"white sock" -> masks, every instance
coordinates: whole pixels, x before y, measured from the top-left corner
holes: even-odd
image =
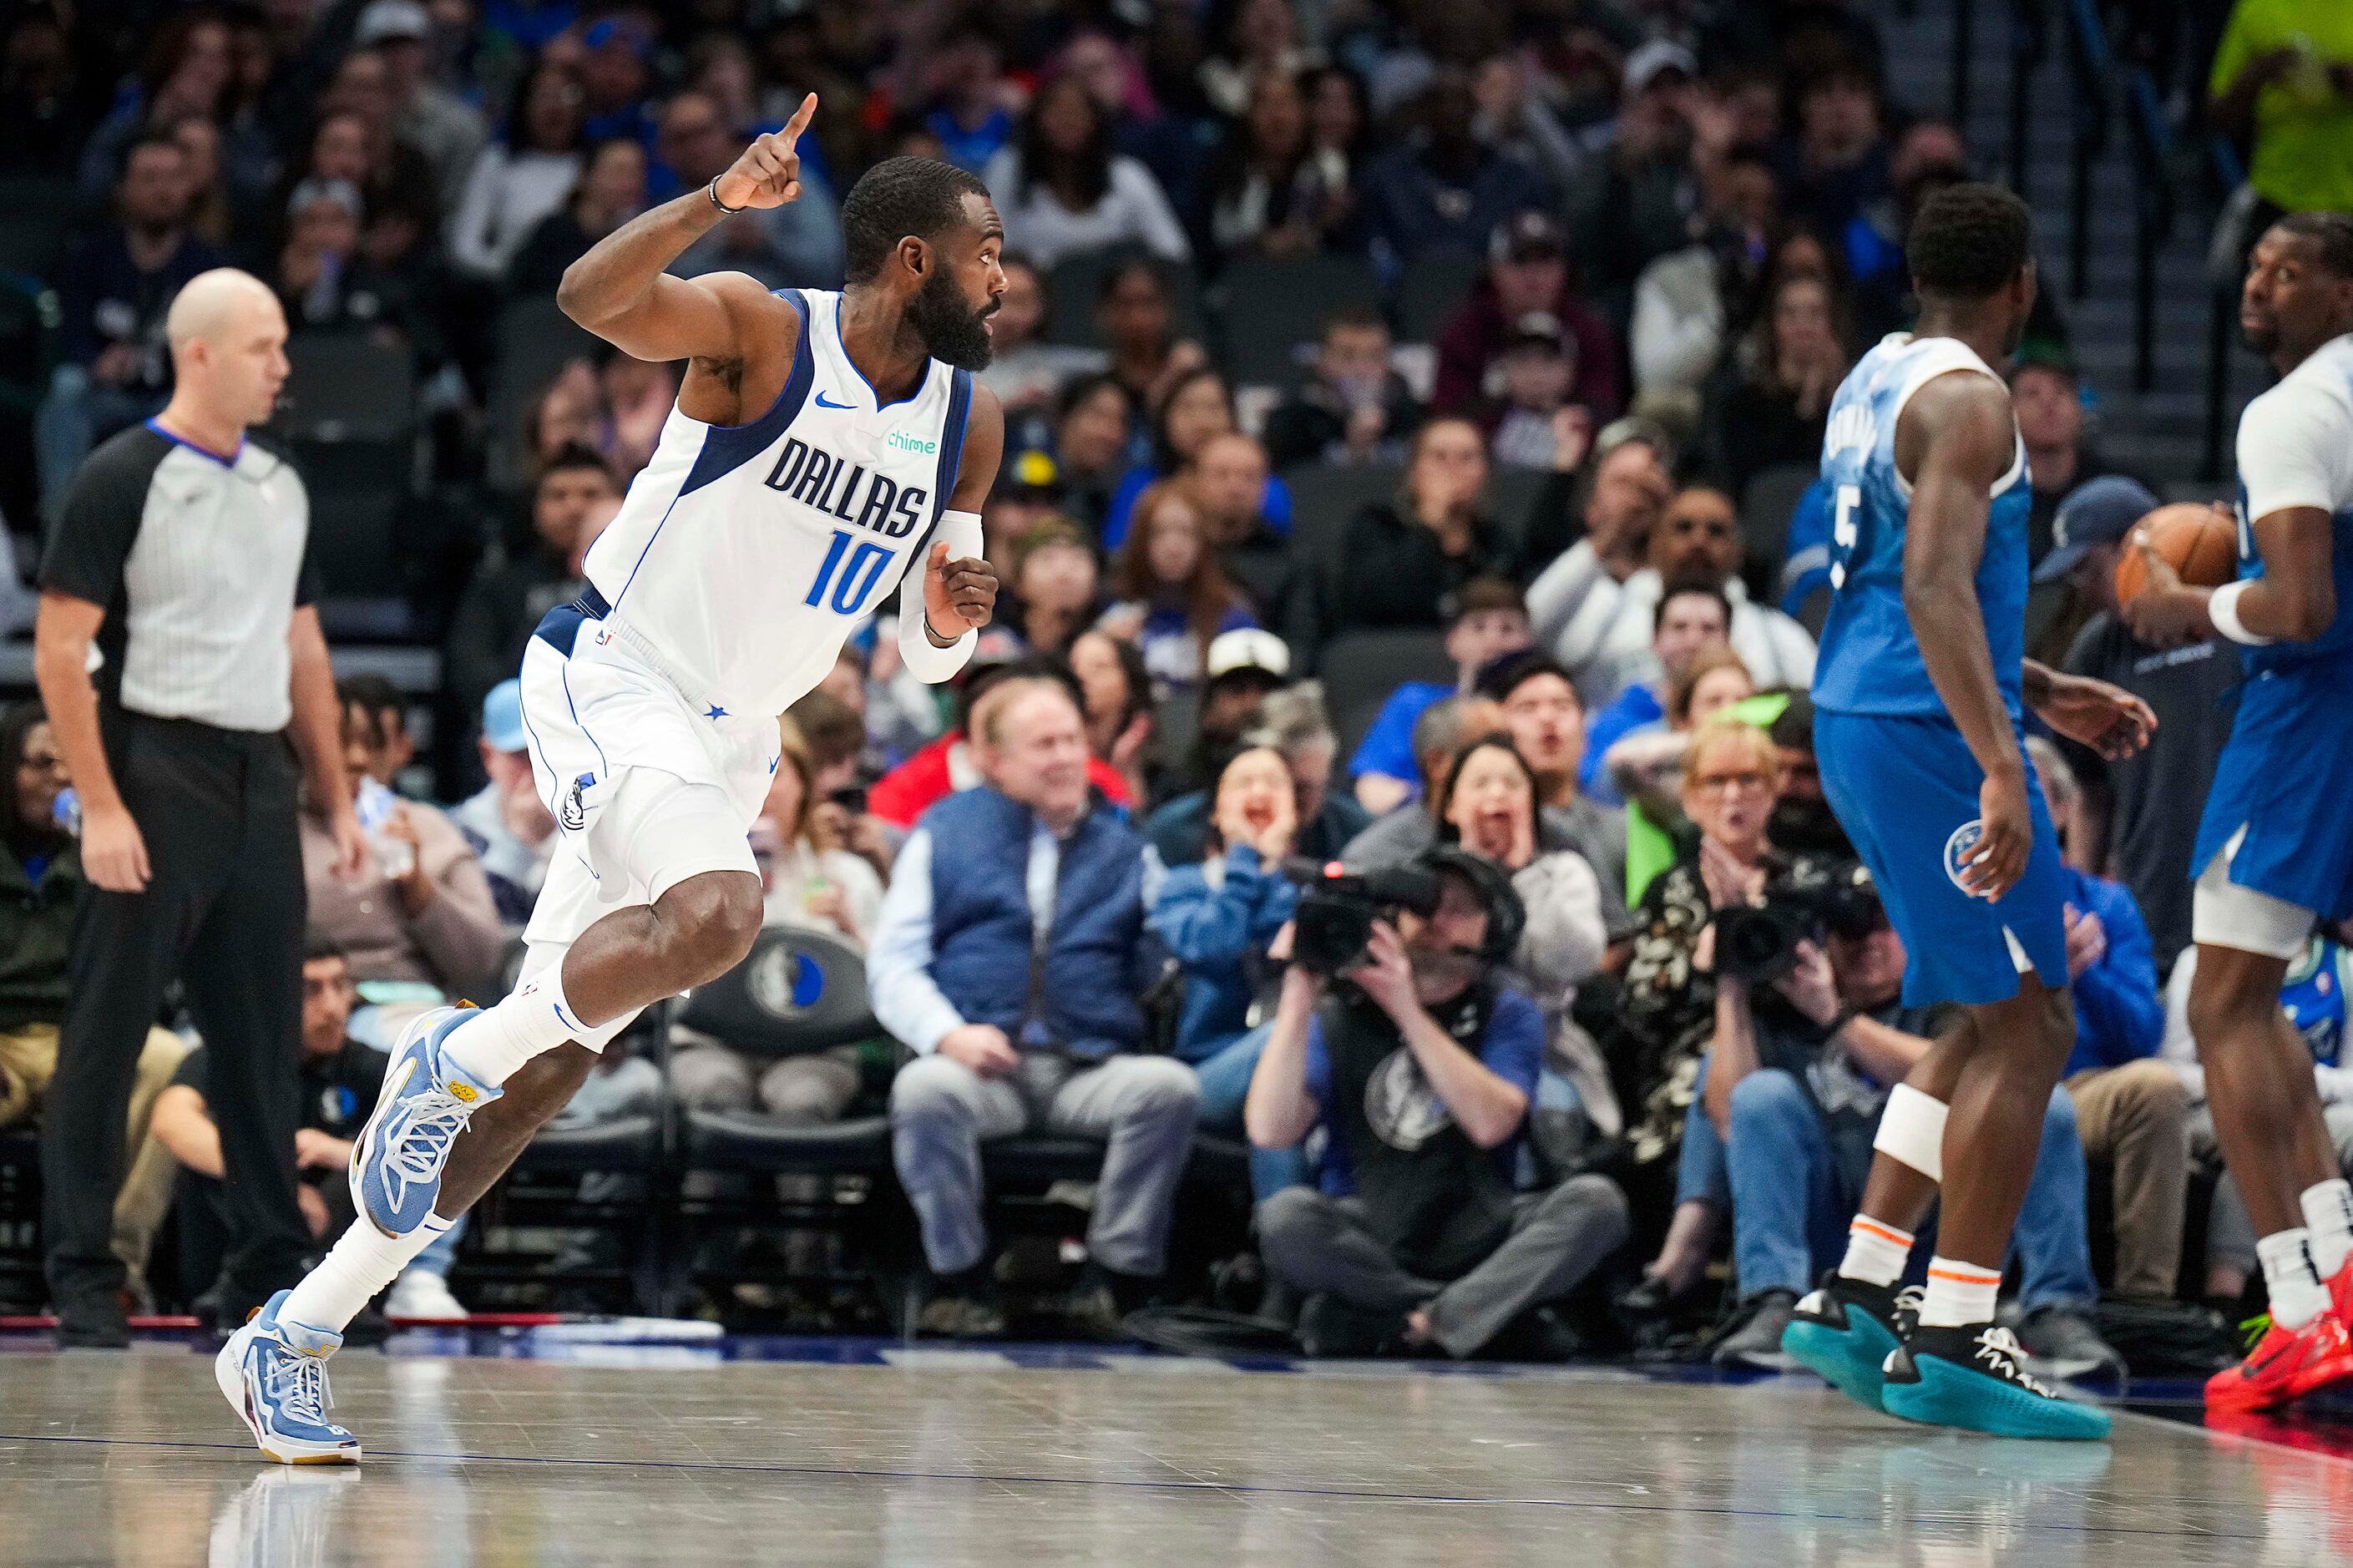
[[[2308,1247],[2314,1269],[2322,1282],[2333,1279],[2343,1268],[2348,1256],[2353,1256],[2353,1184],[2341,1177],[2316,1184],[2302,1193],[2300,1202],[2309,1233]]]
[[[1931,1259],[1919,1321],[1923,1326],[1960,1327],[1991,1322],[1994,1317],[2001,1274],[1968,1262],[1937,1256]]]
[[[1851,1221],[1849,1246],[1838,1271],[1840,1276],[1883,1287],[1891,1286],[1901,1277],[1906,1266],[1915,1237],[1892,1226],[1859,1214]]]
[[[2314,1268],[2309,1251],[2309,1232],[2302,1226],[2260,1237],[2256,1247],[2270,1298],[2270,1315],[2276,1325],[2292,1330],[2302,1328],[2327,1309],[2329,1299]]]
[[[444,1057],[477,1083],[495,1089],[534,1057],[593,1032],[573,1011],[562,989],[560,963],[551,965],[519,986],[498,1005],[463,1021],[444,1039]]]
[[[423,1223],[406,1237],[387,1237],[363,1215],[355,1220],[319,1265],[295,1287],[280,1314],[280,1320],[340,1333],[373,1297],[393,1281],[417,1255],[457,1223],[429,1212]]]

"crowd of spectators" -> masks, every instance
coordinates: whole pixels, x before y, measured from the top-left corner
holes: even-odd
[[[1547,1306],[1611,1278],[1620,1323],[1669,1317],[1731,1264],[1725,1360],[1759,1364],[1853,1208],[1879,1107],[1941,1021],[1898,1005],[1902,949],[1867,888],[1771,983],[1717,979],[1717,910],[1774,898],[1792,876],[1855,876],[1812,767],[1808,687],[1827,571],[1828,498],[1809,488],[1831,392],[1869,342],[1908,322],[1903,231],[1922,196],[1981,163],[1952,127],[1891,100],[1878,29],[1860,5],[1230,3],[1107,8],[378,0],[0,8],[5,81],[31,119],[0,146],[0,175],[52,178],[79,230],[55,268],[60,326],[29,436],[26,525],[45,525],[90,448],[164,401],[163,311],[187,277],[232,260],[279,290],[297,346],[355,339],[400,351],[414,377],[392,555],[402,631],[440,652],[437,694],[347,679],[343,740],[375,855],[356,880],[331,875],[325,826],[310,832],[303,1169],[328,1173],[370,1095],[369,1061],[417,1007],[493,993],[558,839],[532,773],[512,675],[540,616],[580,592],[582,561],[669,416],[675,369],[514,336],[586,248],[652,205],[701,185],[815,90],[797,203],[726,220],[677,263],[800,289],[840,284],[839,195],[879,157],[921,152],[981,173],[1007,224],[1007,291],[985,380],[1007,407],[1008,444],[984,529],[1005,588],[972,668],[946,692],[915,682],[871,625],[792,713],[755,840],[769,920],[860,952],[887,1047],[772,1058],[687,1033],[643,1058],[619,1043],[575,1109],[590,1118],[654,1100],[807,1126],[883,1103],[934,1288],[918,1326],[945,1335],[998,1331],[980,1144],[1029,1130],[1102,1140],[1073,1318],[1103,1331],[1156,1294],[1196,1135],[1247,1140],[1270,1297],[1313,1349],[1563,1350],[1578,1337]],[[2179,1268],[2212,1134],[2179,1018],[2191,825],[2228,723],[2231,647],[2144,648],[2116,614],[2116,553],[2158,498],[2102,458],[2057,309],[2044,307],[2010,376],[2034,490],[2034,647],[2146,697],[2163,721],[2148,754],[2120,764],[2036,745],[2074,879],[2069,945],[2080,1027],[2019,1238],[2029,1349],[2076,1373],[2101,1364],[2091,1237],[2114,1237],[2107,1293],[2140,1301],[2237,1297],[2253,1249],[2229,1184],[2214,1199],[2203,1269]],[[0,1123],[38,1113],[80,886],[57,752],[29,708],[0,726],[12,795],[0,880]],[[142,1059],[116,1245],[159,1300],[200,1293],[206,1251],[203,1054],[160,1028]],[[1394,915],[1345,980],[1289,962],[1302,862],[1430,874],[1437,900]],[[2321,934],[2288,999],[2333,1087],[2346,949]],[[2278,49],[2216,89],[2219,112],[2277,121]],[[411,1316],[455,1311],[441,1248],[401,1283]],[[144,1278],[179,1169],[183,1281]],[[332,556],[345,519],[314,479],[313,538]],[[2291,155],[2257,161],[2264,200],[2287,201]],[[342,1182],[306,1188],[323,1234]]]

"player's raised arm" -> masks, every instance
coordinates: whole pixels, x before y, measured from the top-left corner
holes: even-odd
[[[574,321],[634,356],[647,361],[691,360],[690,380],[713,384],[686,388],[688,400],[723,424],[740,422],[742,395],[746,381],[773,395],[788,369],[797,343],[797,316],[754,279],[737,273],[715,273],[693,280],[671,277],[663,270],[708,230],[745,210],[776,208],[796,201],[801,194],[797,142],[814,115],[818,100],[810,93],[783,129],[756,137],[733,165],[708,184],[647,212],[599,241],[565,270],[557,292],[558,305]]]
[[[1936,376],[1909,399],[1899,421],[1895,444],[1897,468],[1912,477],[1913,491],[1904,558],[1904,603],[1931,681],[1987,779],[1981,792],[1982,836],[1962,879],[1972,892],[1998,899],[2024,870],[2031,840],[2024,761],[1996,676],[1975,580],[1985,549],[1991,491],[2015,461],[2016,427],[2006,388],[1988,375],[1962,373]]]
[[[995,567],[986,559],[980,513],[996,478],[1005,440],[1002,405],[993,392],[975,384],[957,479],[923,561],[913,564],[901,586],[900,642],[902,656],[916,677],[934,684],[950,679],[968,659],[979,629],[990,623],[998,584]]]

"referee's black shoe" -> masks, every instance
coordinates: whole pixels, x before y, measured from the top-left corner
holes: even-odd
[[[127,1311],[121,1290],[83,1289],[58,1293],[55,1302],[57,1341],[61,1349],[128,1349],[131,1340]]]

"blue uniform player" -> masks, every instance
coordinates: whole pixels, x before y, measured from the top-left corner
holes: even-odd
[[[2242,331],[2283,378],[2245,409],[2238,436],[2240,578],[2219,589],[2188,588],[2142,541],[2150,585],[2122,609],[2138,637],[2160,646],[2221,636],[2243,645],[2247,677],[2231,740],[2221,757],[2191,861],[2197,966],[2188,1004],[2221,1149],[2243,1192],[2270,1293],[2272,1325],[2243,1363],[2209,1381],[2209,1406],[2242,1410],[2272,1406],[2353,1374],[2353,1190],[2339,1174],[2304,1045],[2279,1004],[2282,981],[2316,921],[2353,915],[2353,812],[2346,808],[2347,780],[2353,777],[2353,220],[2341,214],[2297,214],[2274,224],[2254,247],[2242,296]]]
[[[1932,195],[1915,219],[1906,251],[1921,309],[1917,332],[1891,336],[1863,357],[1832,400],[1821,472],[1832,499],[1830,607],[1813,689],[1817,759],[1828,800],[1868,867],[1907,955],[1905,1002],[1962,1004],[1959,1020],[1890,1096],[1846,1258],[1797,1309],[1783,1346],[1860,1401],[1905,1417],[2020,1436],[2097,1438],[2109,1429],[2104,1413],[2063,1399],[2023,1372],[2018,1341],[1992,1320],[2011,1228],[2036,1157],[2044,1110],[2072,1046],[2063,863],[2042,794],[2024,753],[2021,722],[2030,704],[2054,728],[2116,755],[2138,747],[2154,720],[2145,706],[2114,687],[2056,674],[2023,658],[2030,482],[2007,387],[1991,367],[2013,353],[2036,291],[2026,207],[1998,187],[1964,184]],[[1916,1228],[1942,1184],[1941,1243],[1915,1311],[1895,1297]]]

